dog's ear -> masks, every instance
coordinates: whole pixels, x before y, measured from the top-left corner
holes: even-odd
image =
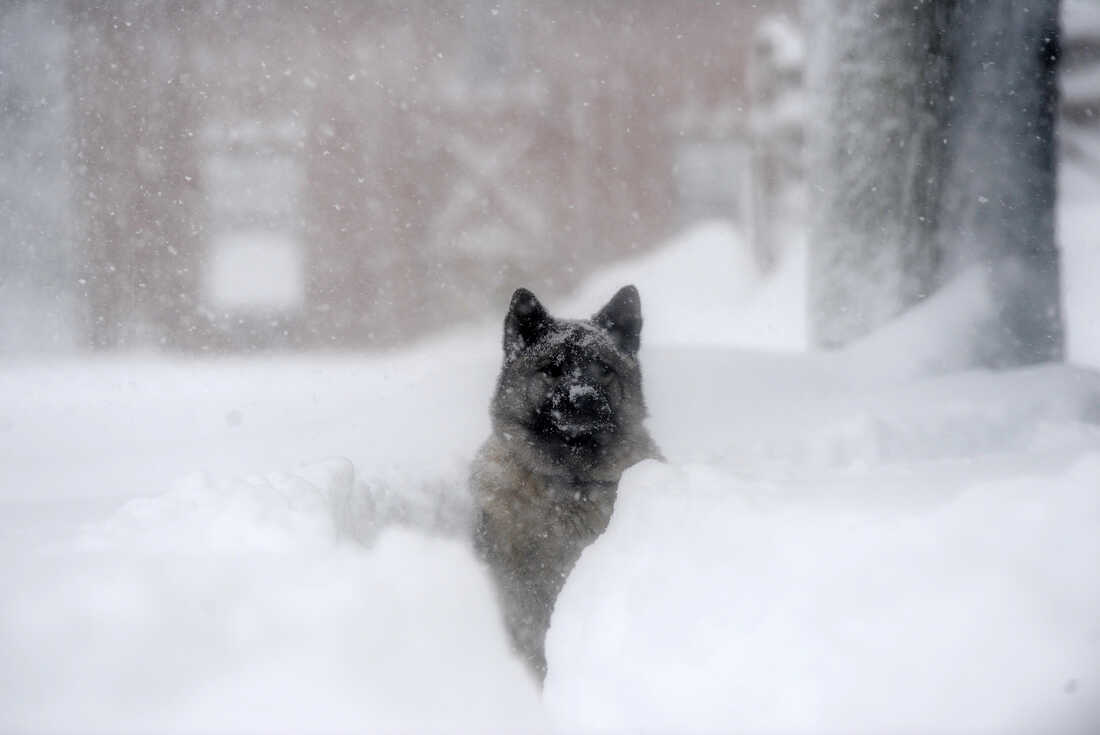
[[[593,316],[592,321],[611,335],[621,349],[632,355],[638,352],[640,345],[640,333],[642,326],[642,319],[640,307],[640,296],[635,286],[629,285],[619,290],[606,306]]]
[[[548,329],[552,320],[549,314],[532,292],[524,288],[519,288],[513,294],[504,325],[503,346],[506,360],[514,359],[522,350],[536,342]]]

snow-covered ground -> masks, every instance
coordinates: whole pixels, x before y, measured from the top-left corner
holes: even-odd
[[[640,285],[646,322],[642,357],[653,433],[670,461],[640,465],[626,474],[610,529],[584,554],[563,592],[548,638],[549,675],[542,696],[507,650],[490,587],[466,543],[465,465],[489,429],[487,406],[499,360],[497,324],[446,335],[392,354],[177,361],[150,355],[0,367],[0,731],[129,732],[415,731],[1096,732],[1100,716],[1100,375],[1086,368],[1053,365],[994,375],[924,360],[932,319],[956,320],[970,308],[966,295],[932,308],[922,321],[832,357],[803,354],[801,251],[797,247],[770,282],[754,278],[736,231],[706,224],[653,255],[600,274],[554,312],[570,316],[593,312],[625,281]]]

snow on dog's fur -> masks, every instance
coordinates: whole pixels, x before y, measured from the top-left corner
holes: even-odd
[[[625,286],[591,320],[561,320],[551,317],[531,292],[521,288],[514,293],[504,327],[504,362],[491,408],[493,431],[474,462],[471,485],[478,513],[474,544],[493,572],[512,643],[541,680],[546,674],[544,640],[556,597],[582,550],[607,528],[621,475],[629,465],[660,454],[642,423],[646,413],[637,356],[642,322],[637,288]]]

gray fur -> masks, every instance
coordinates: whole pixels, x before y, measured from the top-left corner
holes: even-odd
[[[471,489],[478,512],[474,545],[493,573],[511,641],[541,681],[546,671],[544,641],[557,595],[583,549],[606,529],[613,509],[621,472],[639,460],[661,456],[642,423],[646,414],[637,355],[642,320],[637,289],[627,285],[592,320],[558,320],[550,316],[530,291],[521,288],[514,293],[504,328],[504,361],[491,407],[493,431],[472,465]]]

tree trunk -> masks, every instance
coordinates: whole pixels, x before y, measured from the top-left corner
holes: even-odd
[[[959,0],[949,40],[954,53],[949,123],[945,136],[948,141],[937,246],[943,253],[942,281],[978,264],[987,270],[996,318],[976,335],[978,359],[984,364],[1001,367],[1062,359],[1063,335],[1060,303],[1059,255],[1055,240],[1056,169],[1055,126],[1058,97],[1056,73],[1059,53],[1058,0],[1044,0],[1025,4],[986,0]]]
[[[811,225],[810,323],[815,343],[826,348],[842,346],[880,327],[964,271],[978,265],[986,268],[995,312],[988,323],[977,325],[971,348],[978,363],[1001,367],[1062,358],[1062,342],[1057,249],[1054,242],[1056,69],[1058,0],[1042,0],[1025,7],[991,0],[926,0],[904,5],[885,1],[818,0],[809,23],[816,33],[809,68],[822,120],[811,139],[811,197],[815,204]]]
[[[819,0],[809,18],[809,27],[816,30],[807,72],[821,123],[810,125],[811,214],[810,317],[812,334],[819,347],[837,347],[876,329],[927,295],[932,288],[939,261],[933,245],[947,97],[946,86],[947,59],[941,42],[951,2],[896,3],[891,0]]]

